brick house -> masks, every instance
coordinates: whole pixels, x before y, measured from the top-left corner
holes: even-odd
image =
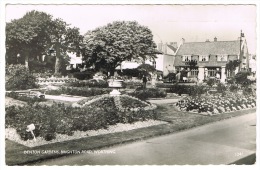
[[[240,70],[244,69],[248,69],[248,55],[249,57],[248,50],[246,40],[243,33],[241,31],[241,35],[238,40],[230,41],[217,41],[216,36],[213,41],[206,40],[206,42],[187,42],[183,39],[181,44],[177,50],[175,58],[174,66],[177,71],[179,71],[183,69],[187,69],[189,71],[187,77],[198,77],[199,82],[209,77],[216,77],[216,74],[220,78],[220,82],[225,82],[227,77],[229,77],[233,75]],[[238,60],[242,61],[240,65],[234,73],[226,72],[226,65],[228,61],[233,60]],[[191,60],[196,60],[197,64],[194,69],[190,70],[187,65],[187,61]]]

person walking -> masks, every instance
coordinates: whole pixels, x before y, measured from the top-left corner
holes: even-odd
[[[147,78],[144,74],[142,79],[143,83],[143,88],[145,89],[146,88]]]

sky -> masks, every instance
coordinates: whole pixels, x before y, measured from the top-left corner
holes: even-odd
[[[207,39],[213,41],[214,37],[217,37],[218,41],[228,41],[237,40],[242,30],[245,35],[249,49],[249,53],[256,54],[256,5],[173,5],[123,5],[110,5],[105,5],[6,5],[5,18],[7,23],[14,19],[21,18],[27,12],[34,10],[42,11],[52,15],[55,18],[61,18],[65,21],[73,26],[80,28],[80,32],[83,34],[98,27],[103,26],[114,21],[137,21],[140,25],[147,26],[152,32],[156,43],[162,42],[163,43],[175,42],[180,43],[182,38],[184,38],[186,42],[203,42]]]

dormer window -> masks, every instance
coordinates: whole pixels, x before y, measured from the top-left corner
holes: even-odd
[[[228,59],[227,55],[218,55],[217,57],[217,61],[227,61],[227,57]]]
[[[183,55],[183,57],[182,61],[186,61],[184,62],[189,61],[191,60],[191,55]]]
[[[205,62],[209,61],[209,56],[207,55],[200,55],[199,57],[199,61]]]

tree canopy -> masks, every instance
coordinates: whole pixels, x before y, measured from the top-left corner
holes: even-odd
[[[80,46],[81,41],[82,43],[83,36],[80,35],[78,28],[72,28],[65,22],[61,19],[55,19],[50,15],[43,12],[35,11],[30,11],[21,18],[12,21],[6,25],[6,36],[7,62],[13,64],[17,63],[17,54],[21,54],[20,55],[23,61],[25,61],[25,65],[28,69],[29,61],[34,61],[38,58],[44,55],[51,56],[55,56],[55,73],[61,72],[61,64],[66,63],[64,58],[66,58],[68,52],[79,52]],[[33,64],[40,63],[38,62],[32,62]],[[38,66],[30,64],[34,67]],[[53,52],[53,55],[49,52]]]
[[[144,62],[144,60],[149,59],[156,58],[156,45],[153,40],[153,36],[151,30],[144,26],[139,25],[136,21],[116,21],[107,25],[88,32],[84,36],[84,60],[88,66],[94,66],[97,71],[102,68],[113,73],[116,67],[120,65],[124,61],[131,61]]]
[[[48,40],[49,37],[48,32],[48,27],[52,21],[52,16],[42,12],[34,11],[32,11],[27,13],[20,19],[13,20],[9,23],[7,23],[6,28],[6,37],[7,53],[8,61],[14,64],[18,53],[20,56],[24,58],[25,62],[25,66],[28,67],[28,64],[29,56],[34,57],[35,57],[44,53],[46,44]]]

